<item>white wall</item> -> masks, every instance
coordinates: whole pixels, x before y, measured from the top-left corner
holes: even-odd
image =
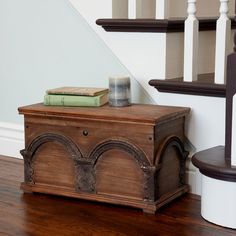
[[[111,18],[111,9],[112,9],[110,0],[101,0],[97,1],[89,0],[70,0],[70,1],[77,11],[82,15],[92,28],[111,50],[114,54],[118,57],[122,64],[126,66],[130,72],[141,85],[147,92],[151,88],[148,84],[148,78],[159,78],[164,79],[166,71],[165,70],[166,54],[165,50],[166,46],[166,34],[162,33],[154,34],[156,33],[135,33],[105,32],[103,28],[99,26],[95,23],[97,19],[102,18]]]
[[[64,85],[79,86],[108,86],[108,79],[109,75],[118,75],[129,74],[129,72],[119,61],[107,47],[104,43],[91,29],[80,15],[75,11],[67,0],[50,0],[46,1],[34,0],[0,0],[0,79],[1,83],[0,92],[0,100],[1,114],[0,121],[18,123],[23,123],[17,113],[17,107],[30,103],[41,102],[46,89]],[[136,101],[150,102],[150,97],[144,91],[138,83],[133,78],[132,82],[133,88],[133,99]]]
[[[20,106],[40,102],[42,101],[46,89],[61,86],[87,86],[108,87],[108,77],[111,75],[130,75],[132,78],[131,82],[132,86],[132,98],[133,102],[140,102],[149,103],[153,101],[150,97],[106,45],[88,25],[86,21],[74,9],[71,5],[68,0],[49,0],[45,1],[37,0],[0,0],[0,105],[1,109],[0,116],[0,154],[5,155],[20,157],[19,150],[23,148],[24,144],[23,136],[23,117],[19,116],[17,109]]]

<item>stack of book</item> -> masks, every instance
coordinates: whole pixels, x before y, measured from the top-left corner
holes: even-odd
[[[108,93],[110,91],[106,88],[101,88],[79,87],[61,87],[59,88],[51,89],[46,91],[46,95],[44,97],[44,105],[57,106],[92,106],[96,107],[101,106],[107,103],[108,101]]]

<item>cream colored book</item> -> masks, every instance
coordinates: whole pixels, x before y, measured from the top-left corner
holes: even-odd
[[[102,88],[84,87],[60,87],[58,88],[50,89],[46,91],[47,94],[64,95],[70,95],[87,96],[97,96],[101,94],[108,93],[108,88]]]

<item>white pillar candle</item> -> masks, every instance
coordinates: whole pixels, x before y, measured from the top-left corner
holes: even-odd
[[[119,106],[117,107],[129,106],[130,104],[130,78],[128,77],[110,77],[109,80],[109,105],[112,106]]]

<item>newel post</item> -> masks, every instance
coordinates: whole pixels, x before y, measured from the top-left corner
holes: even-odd
[[[231,22],[228,16],[228,12],[229,10],[228,6],[229,0],[220,0],[220,16],[217,22],[216,41],[216,46],[215,67],[215,83],[220,84],[225,84],[226,82],[226,73],[227,61],[227,57],[229,50],[229,46],[231,27]]]
[[[198,72],[198,47],[199,23],[197,18],[196,17],[196,10],[197,12],[196,5],[196,0],[188,0],[188,7],[187,11],[188,13],[188,17],[185,22],[185,29],[184,50],[184,81],[189,82],[195,81],[197,80]]]
[[[227,74],[226,95],[226,123],[225,154],[225,158],[227,159],[231,159],[231,164],[236,166],[236,35],[235,33],[234,40],[234,52],[228,56],[227,69]]]

